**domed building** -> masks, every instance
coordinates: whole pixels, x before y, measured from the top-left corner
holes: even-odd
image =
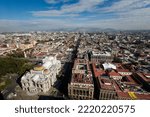
[[[27,93],[32,95],[36,94],[40,92],[45,92],[49,91],[49,90],[56,80],[56,76],[59,72],[61,69],[61,63],[60,61],[55,58],[57,57],[46,57],[42,60],[42,64],[40,64],[36,65],[33,69],[28,72],[27,72],[23,75],[21,79],[22,89],[26,91],[27,91]]]

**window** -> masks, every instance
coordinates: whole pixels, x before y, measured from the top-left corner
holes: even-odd
[[[85,91],[83,91],[83,95],[85,95]]]
[[[89,91],[86,91],[87,95],[88,97],[89,95]]]
[[[80,90],[80,95],[82,95],[82,90]]]
[[[77,90],[77,95],[79,95],[79,90]]]

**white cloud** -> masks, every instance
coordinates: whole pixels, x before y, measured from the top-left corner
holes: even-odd
[[[80,0],[79,3],[71,5],[66,5],[62,7],[63,12],[79,12],[88,11],[92,11],[95,7],[95,6],[100,4],[101,3],[105,1],[103,0]]]
[[[139,9],[136,9],[128,12],[122,13],[117,13],[125,17],[138,17],[136,18],[140,17],[144,19],[146,18],[144,17],[150,16],[150,8],[143,8]]]
[[[150,5],[150,0],[122,0],[118,2],[116,2],[111,6],[106,8],[100,9],[105,13],[111,13],[113,12],[116,16],[116,18],[108,20],[109,21],[113,22],[112,23],[108,23],[108,24],[112,24],[108,26],[112,27],[114,26],[115,28],[124,29],[150,29],[150,26],[147,24],[150,24],[150,7],[145,7]],[[112,25],[113,24],[115,25]]]
[[[102,9],[106,12],[123,12],[130,11],[135,9],[139,9],[144,7],[148,5],[150,5],[150,0],[122,0],[118,2],[116,2],[110,7],[109,7]]]
[[[79,2],[74,4],[68,5],[63,5],[60,10],[55,10],[39,11],[34,11],[32,12],[34,16],[59,16],[63,15],[61,16],[67,16],[65,15],[69,16],[66,14],[74,14],[76,16],[77,14],[75,13],[80,13],[86,11],[93,11],[95,8],[95,6],[104,2],[104,0],[80,0]],[[56,0],[55,1],[56,3]]]
[[[62,2],[65,3],[71,1],[69,0],[46,0],[44,1],[50,4],[54,4]]]
[[[40,19],[24,21],[18,20],[0,20],[0,31],[14,31],[14,30],[18,31],[39,30],[50,30],[62,28],[69,28],[84,27],[103,28],[126,29],[150,29],[150,7],[144,7],[150,5],[150,0],[122,0],[118,2],[115,2],[112,6],[105,8],[98,8],[94,7],[104,2],[106,0],[80,0],[79,2],[74,4],[68,5],[63,5],[60,10],[54,10],[40,11],[32,12],[34,16],[49,16],[53,18],[45,19]],[[75,16],[79,16],[79,12],[80,13],[85,11],[98,13],[95,15],[90,15],[86,17],[73,17]],[[104,19],[99,17],[101,13],[106,13],[106,12],[111,15],[110,11],[114,13],[115,17],[107,18]],[[49,5],[53,2],[57,3],[58,0],[46,0],[49,1]]]
[[[46,0],[44,1],[50,4],[58,3],[59,0]]]
[[[66,12],[66,13],[62,11],[54,10],[48,10],[46,11],[42,11],[32,12],[34,16],[41,17],[51,17],[49,16],[54,17],[52,16],[65,17],[67,16],[72,17],[77,16],[79,15],[75,13],[71,13],[71,14]]]

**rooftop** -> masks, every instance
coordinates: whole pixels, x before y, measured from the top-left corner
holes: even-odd
[[[116,69],[116,66],[114,64],[108,63],[104,63],[103,65],[102,63],[104,70],[109,69]]]
[[[27,80],[32,79],[34,81],[43,81],[48,77],[46,75],[50,73],[50,69],[52,66],[58,62],[61,62],[55,59],[57,58],[53,57],[45,57],[47,58],[43,59],[43,63],[40,63],[33,68],[35,69],[31,69],[30,72],[27,72],[23,75],[22,80]]]
[[[142,93],[146,93],[148,92],[144,90],[141,85],[140,85],[136,83],[135,84],[123,82],[121,81],[116,81],[117,86],[116,84],[117,90],[118,91],[127,92],[131,92]]]
[[[82,83],[89,84],[93,84],[92,74],[90,69],[89,64],[86,60],[82,59],[76,59],[74,63],[74,66],[72,70],[72,78],[71,82],[74,83]]]
[[[150,81],[149,74],[139,73],[135,73],[145,81],[149,83],[150,83]]]
[[[110,77],[111,76],[122,76],[120,74],[114,71],[112,71],[108,73]]]
[[[96,51],[92,51],[92,55],[95,56],[106,56],[110,57],[112,55],[108,52],[102,51],[103,52]]]
[[[133,78],[130,74],[130,76],[128,75],[129,76],[124,76],[121,81],[127,84],[134,85],[139,85]]]
[[[138,100],[143,100],[141,99],[146,100],[150,100],[150,94],[143,94],[131,92],[117,92],[117,96],[120,98],[133,99],[133,100],[137,99]]]
[[[72,77],[72,81],[70,82],[75,83],[80,83],[89,84],[93,84],[92,75],[80,74],[73,74]]]
[[[100,77],[99,76],[98,81],[100,87],[99,88],[106,90],[111,90],[112,91],[113,90],[114,92],[115,88],[114,85],[113,80],[112,80],[108,78],[104,78]]]

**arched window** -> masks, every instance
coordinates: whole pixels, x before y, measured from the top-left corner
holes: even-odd
[[[79,95],[79,90],[77,90],[77,95]]]
[[[85,91],[83,91],[83,95],[85,95]]]
[[[89,91],[86,91],[87,95],[88,97],[89,95]]]
[[[80,95],[82,95],[82,90],[80,90]]]

